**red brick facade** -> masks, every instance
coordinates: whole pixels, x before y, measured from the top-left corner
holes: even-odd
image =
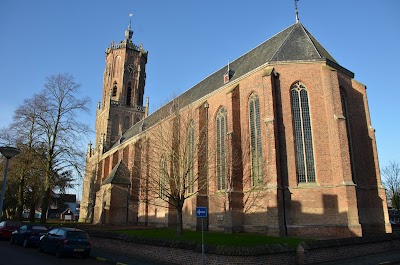
[[[209,94],[195,98],[180,110],[181,115],[191,114],[194,120],[196,137],[203,140],[197,151],[194,171],[199,178],[195,185],[195,194],[185,201],[183,208],[183,224],[187,229],[198,229],[201,224],[194,213],[197,206],[208,206],[209,216],[206,220],[207,229],[231,232],[242,231],[265,233],[271,235],[316,235],[348,237],[374,233],[391,233],[388,217],[385,191],[381,185],[374,131],[371,124],[365,86],[354,80],[354,74],[328,59],[314,60],[269,61],[234,78],[226,84],[222,83]],[[112,120],[103,117],[112,117],[114,113],[126,115],[126,109],[112,109],[109,103],[113,100],[103,91],[103,107],[97,117],[96,130],[96,146],[88,151],[86,175],[81,206],[81,220],[97,223],[130,223],[160,226],[173,226],[176,221],[176,212],[160,200],[156,203],[149,203],[148,197],[155,196],[151,192],[144,194],[141,188],[155,169],[146,165],[146,148],[154,148],[154,131],[172,118],[167,117],[151,124],[151,116],[144,119],[139,131],[135,134],[128,131],[120,142],[109,132]],[[299,81],[307,90],[315,173],[315,181],[299,182],[296,158],[296,144],[291,89]],[[262,183],[259,187],[252,184],[252,163],[250,143],[249,100],[252,95],[258,96],[259,106],[262,160]],[[217,191],[216,120],[221,107],[226,110],[226,128],[228,188]],[[130,171],[130,186],[118,184],[101,185],[121,159]],[[117,53],[129,53],[129,49],[121,48]],[[108,135],[107,142],[100,140],[102,134]],[[127,188],[131,192],[127,198]]]

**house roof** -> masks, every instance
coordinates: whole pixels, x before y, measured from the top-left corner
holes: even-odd
[[[234,80],[240,77],[266,63],[302,61],[326,61],[335,67],[342,68],[336,61],[299,21],[295,23],[235,60],[229,64],[229,68],[234,72],[230,80]],[[223,76],[228,70],[228,66],[224,66],[176,98],[179,103],[179,107],[182,108],[198,100],[223,86],[224,84]],[[168,116],[175,100],[173,100],[133,126],[125,132],[121,138],[112,148],[145,130]]]
[[[123,161],[120,161],[112,170],[110,174],[107,177],[102,183],[102,185],[109,184],[130,184],[129,171],[127,167]]]
[[[74,194],[60,194],[60,197],[63,202],[69,202],[76,203],[76,195]]]

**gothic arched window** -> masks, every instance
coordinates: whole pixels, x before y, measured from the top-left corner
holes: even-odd
[[[112,97],[118,96],[117,95],[117,82],[115,81],[114,80],[112,92]]]
[[[160,198],[164,198],[166,194],[166,187],[168,176],[167,168],[167,164],[164,154],[161,158],[160,163],[160,170],[159,189],[159,196]]]
[[[251,162],[251,169],[252,185],[254,186],[263,185],[262,159],[262,150],[261,133],[260,118],[260,114],[259,99],[257,95],[251,94],[249,101],[249,114],[250,136],[250,140]]]
[[[192,120],[191,119],[187,133],[187,164],[186,168],[187,172],[187,180],[188,192],[193,194],[194,190],[194,159],[195,145],[194,132],[195,134],[194,121]]]
[[[351,133],[350,126],[350,119],[348,111],[348,107],[346,95],[343,89],[341,88],[340,87],[340,92],[342,108],[343,116],[345,117],[346,125],[346,129],[348,141],[349,149],[350,161],[351,165],[352,177],[353,182],[356,183],[356,177],[354,165],[354,158],[353,154],[354,154],[353,150]]]
[[[297,174],[298,182],[316,182],[314,159],[313,146],[312,132],[308,97],[308,93],[305,85],[297,81],[291,88],[291,97],[293,118],[294,134],[295,141],[296,163]]]
[[[118,76],[120,71],[121,63],[121,58],[120,56],[116,56],[115,58],[114,65],[114,76]]]
[[[226,150],[226,144],[227,122],[226,111],[223,106],[219,111],[216,118],[216,170],[217,186],[217,190],[225,190],[226,188]]]
[[[127,89],[127,94],[126,105],[130,106],[131,105],[131,101],[132,91],[131,83],[129,81]]]

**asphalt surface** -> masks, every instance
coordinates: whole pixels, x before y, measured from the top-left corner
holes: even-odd
[[[174,264],[172,263],[164,263],[147,260],[135,257],[121,255],[100,249],[92,248],[92,250],[90,256],[98,261],[101,261],[108,264],[123,265],[159,265]]]

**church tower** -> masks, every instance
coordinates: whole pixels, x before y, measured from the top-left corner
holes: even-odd
[[[103,76],[102,102],[97,105],[96,120],[96,147],[103,148],[102,152],[109,150],[121,137],[123,133],[146,116],[148,106],[143,106],[143,100],[146,77],[145,67],[147,62],[148,52],[143,50],[142,45],[138,46],[132,42],[132,38],[133,32],[131,28],[131,20],[128,27],[125,32],[125,39],[119,43],[111,42],[110,47],[106,49],[105,56],[105,68]]]

